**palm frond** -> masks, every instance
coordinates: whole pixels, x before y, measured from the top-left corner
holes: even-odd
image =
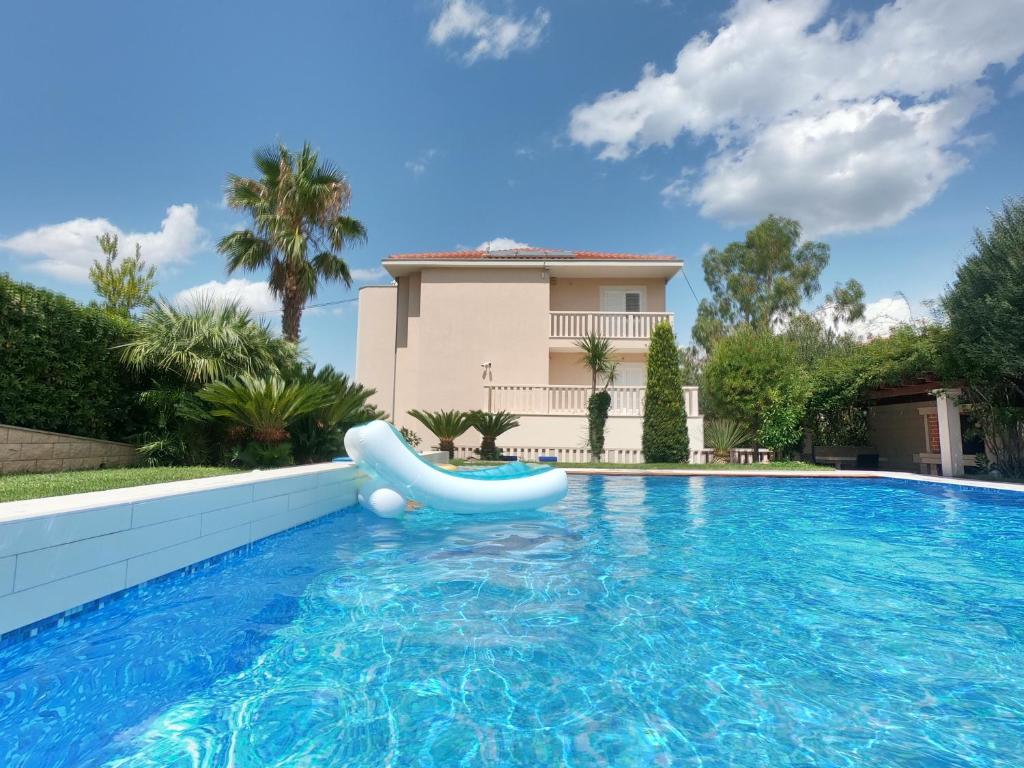
[[[218,251],[226,255],[229,271],[270,268],[270,287],[282,298],[284,316],[292,318],[286,331],[291,341],[298,341],[298,322],[304,302],[316,294],[320,284],[327,281],[339,281],[351,286],[351,274],[340,252],[345,248],[366,241],[366,229],[360,221],[343,214],[350,202],[351,189],[344,175],[332,164],[322,159],[308,142],[294,155],[282,144],[258,149],[252,158],[260,177],[254,179],[228,175],[227,200],[229,207],[249,213],[253,225],[247,230],[230,234],[218,242]]]
[[[121,347],[123,361],[132,369],[141,372],[173,374],[185,382],[200,384],[241,374],[263,375],[277,372],[281,366],[297,359],[297,347],[274,335],[266,324],[255,321],[250,312],[237,303],[219,303],[206,296],[202,296],[180,308],[161,299],[142,316],[136,326],[134,337]]]
[[[280,376],[257,377],[243,375],[233,379],[211,382],[198,392],[199,398],[212,405],[211,414],[251,431],[256,440],[267,442],[276,442],[287,438],[287,427],[298,418],[328,405],[331,400],[331,394],[327,387],[318,382],[285,382]]]
[[[484,438],[496,438],[509,431],[519,426],[518,417],[514,414],[504,411],[490,412],[474,411],[468,416],[472,425]]]
[[[469,414],[465,412],[456,410],[448,411],[423,411],[414,408],[407,413],[418,420],[441,441],[453,441],[465,433],[472,425],[469,419]]]

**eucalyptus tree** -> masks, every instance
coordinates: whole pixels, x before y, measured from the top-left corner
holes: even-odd
[[[251,227],[229,233],[218,242],[218,251],[226,257],[228,272],[269,270],[268,284],[273,295],[282,301],[282,330],[285,340],[299,342],[302,313],[307,302],[316,296],[322,283],[336,280],[351,286],[351,272],[341,253],[348,247],[366,241],[366,229],[360,221],[344,214],[350,204],[351,188],[344,175],[329,162],[322,160],[307,141],[297,154],[281,144],[256,150],[253,161],[260,175],[257,179],[228,174],[226,200],[230,208],[247,213]]]
[[[703,264],[706,283],[712,296],[700,302],[692,334],[696,344],[709,351],[714,342],[742,324],[759,331],[773,331],[798,313],[802,302],[815,296],[820,291],[820,277],[830,259],[830,248],[826,243],[802,240],[801,226],[797,221],[772,215],[766,218],[746,233],[745,240],[731,243],[723,249],[712,248],[704,255]],[[854,321],[863,315],[863,288],[855,279],[839,285],[826,296],[824,307],[838,321]]]

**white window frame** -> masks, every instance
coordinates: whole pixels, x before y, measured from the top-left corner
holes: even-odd
[[[645,386],[646,382],[646,363],[637,361],[619,361],[619,367],[620,371],[630,370],[631,371],[637,370],[641,372],[640,378],[644,380],[644,384],[625,384],[620,380],[616,381],[616,386]]]
[[[647,312],[647,303],[646,286],[602,286],[600,297],[601,312],[608,312],[627,311],[625,310],[613,310],[607,308],[610,303],[607,298],[613,293],[625,295],[627,293],[638,293],[640,297],[640,307],[639,312]]]

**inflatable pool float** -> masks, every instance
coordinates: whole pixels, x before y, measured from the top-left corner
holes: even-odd
[[[408,500],[436,509],[460,512],[473,512],[495,510],[529,510],[560,501],[567,493],[567,477],[564,470],[553,467],[531,467],[520,462],[512,462],[496,467],[463,472],[442,469],[424,460],[390,423],[374,421],[348,430],[344,440],[347,454],[371,478],[359,489],[359,501],[363,506],[384,517],[397,517],[404,513]]]

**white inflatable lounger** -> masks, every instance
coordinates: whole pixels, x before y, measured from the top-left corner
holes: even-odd
[[[567,476],[563,469],[552,467],[531,468],[517,462],[495,468],[468,472],[447,471],[428,463],[410,446],[393,426],[383,421],[374,421],[348,430],[344,440],[347,453],[372,479],[359,491],[360,502],[382,516],[399,516],[404,510],[407,499],[435,509],[462,512],[497,510],[531,510],[561,500],[567,493]]]

